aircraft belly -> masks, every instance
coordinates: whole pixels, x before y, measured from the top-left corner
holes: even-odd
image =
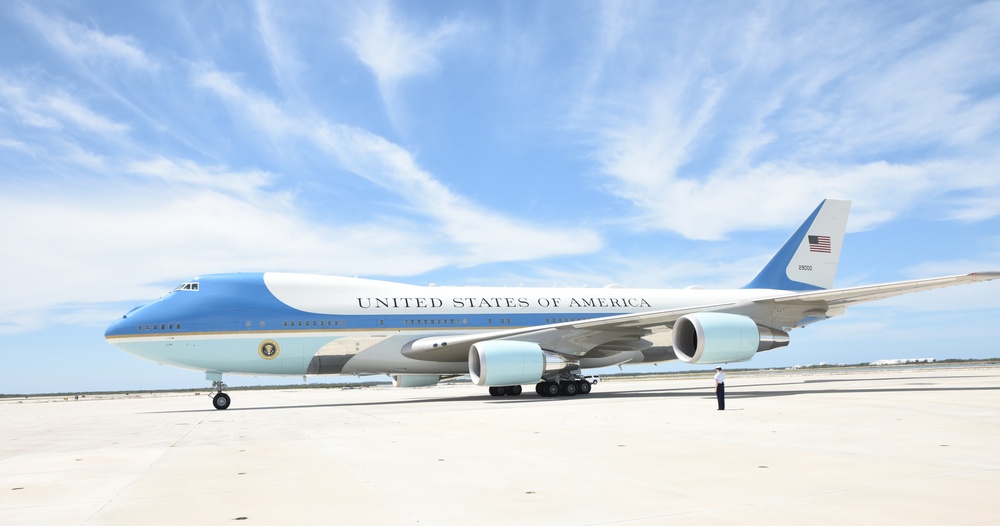
[[[355,354],[335,355],[325,355],[317,354],[311,358],[307,368],[306,374],[313,375],[333,375],[342,374],[344,367],[350,359],[354,358]]]
[[[145,359],[159,363],[193,370],[226,373],[258,375],[297,375],[306,374],[309,360],[322,346],[330,341],[330,336],[291,337],[268,334],[249,334],[236,337],[172,337],[165,339],[144,338],[118,342],[118,346],[124,350]],[[275,353],[270,357],[266,356],[272,351],[262,350],[269,341],[275,343]]]
[[[625,352],[618,352],[611,354],[602,355],[591,357],[584,357],[580,359],[579,364],[582,369],[589,369],[605,367],[636,361],[641,361],[642,355],[641,351],[627,351]]]
[[[325,344],[311,357],[307,366],[306,374],[315,375],[332,375],[341,374],[347,362],[359,353],[385,339],[385,334],[375,336],[350,336],[336,339]]]
[[[340,374],[467,374],[469,370],[467,360],[451,362],[417,360],[406,357],[402,353],[402,347],[414,339],[410,335],[400,335],[388,337],[351,357],[344,362]]]

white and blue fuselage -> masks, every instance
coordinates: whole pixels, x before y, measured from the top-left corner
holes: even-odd
[[[440,361],[409,358],[402,353],[405,343],[430,336],[483,333],[563,324],[626,314],[753,299],[773,295],[776,291],[755,289],[711,290],[688,289],[427,287],[356,278],[280,273],[235,273],[202,276],[183,284],[154,303],[134,309],[107,329],[106,338],[122,350],[161,364],[214,373],[262,375],[353,374],[428,374],[457,375],[469,373],[467,361]],[[636,360],[635,354],[622,353],[619,360],[602,359],[595,367]],[[275,342],[276,353],[261,348],[262,342]]]

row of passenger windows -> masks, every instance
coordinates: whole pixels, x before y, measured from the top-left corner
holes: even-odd
[[[317,320],[305,321],[300,320],[296,321],[283,321],[283,327],[310,326],[346,326],[346,320],[325,320],[315,321]],[[261,324],[262,328],[264,323],[262,320]]]
[[[467,319],[444,319],[434,320],[436,319],[424,320],[419,319],[415,320],[404,320],[404,325],[446,325],[467,324]],[[384,325],[384,320],[380,320],[380,325]]]
[[[338,326],[346,326],[346,320],[299,320],[295,321],[283,321],[283,327]],[[413,320],[404,320],[404,325],[468,325],[468,319],[430,319],[426,320],[417,319]],[[137,325],[137,330],[181,330],[181,323],[172,323],[168,324]],[[581,320],[583,318],[546,318],[546,323],[557,323]],[[500,324],[511,324],[511,318],[501,318],[496,321]],[[252,328],[252,321],[245,321],[245,328]],[[259,325],[263,329],[266,323],[260,320]],[[492,325],[495,321],[490,317],[487,322]],[[379,320],[379,325],[384,327],[384,320]]]
[[[138,325],[137,328],[138,331],[149,330],[177,330],[181,329],[181,324],[177,323],[177,324],[170,323],[172,324],[155,324]]]
[[[425,320],[417,319],[415,320],[404,320],[404,325],[463,325],[468,324],[468,319],[431,319]],[[507,318],[503,318],[496,320],[500,324],[511,324],[511,319]],[[489,325],[494,323],[494,319],[490,318],[487,321]],[[384,327],[384,320],[380,320],[379,325]]]

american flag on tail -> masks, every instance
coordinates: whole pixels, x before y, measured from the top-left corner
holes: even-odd
[[[831,253],[832,248],[831,245],[831,239],[829,236],[813,235],[809,235],[808,238],[810,252]]]

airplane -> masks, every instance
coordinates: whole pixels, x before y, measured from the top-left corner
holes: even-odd
[[[222,410],[232,405],[222,375],[389,375],[396,387],[430,386],[446,379],[469,375],[475,384],[488,387],[491,396],[519,396],[524,384],[534,384],[537,395],[551,397],[591,393],[592,384],[582,371],[615,365],[655,363],[676,360],[692,364],[747,362],[760,352],[788,346],[790,330],[843,314],[849,306],[908,293],[996,279],[1000,272],[985,272],[836,289],[832,288],[843,244],[851,201],[826,199],[815,210],[746,286],[731,290],[679,289],[480,287],[421,286],[357,278],[272,272],[211,274],[193,278],[152,303],[132,309],[106,329],[105,339],[117,348],[150,361],[204,372],[213,387],[213,407]]]

